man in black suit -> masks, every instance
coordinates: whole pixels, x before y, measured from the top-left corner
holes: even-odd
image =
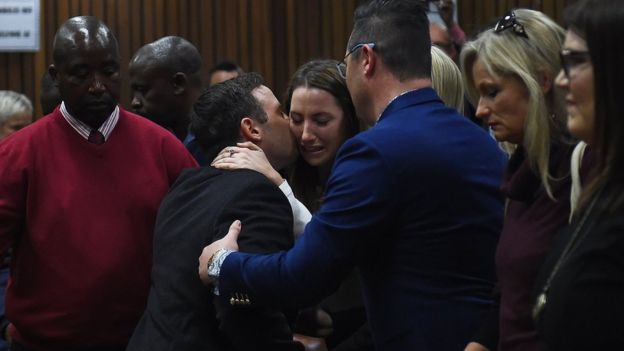
[[[284,314],[271,308],[251,306],[246,296],[237,296],[224,303],[213,301],[213,291],[202,283],[197,275],[197,258],[205,246],[226,233],[233,220],[239,219],[245,224],[239,242],[241,249],[248,252],[265,253],[288,249],[293,243],[292,212],[288,201],[279,189],[260,173],[248,170],[222,171],[209,166],[184,171],[163,201],[159,210],[155,229],[152,280],[147,307],[126,350],[302,350],[304,346],[293,341],[291,332]],[[211,159],[223,148],[241,141],[252,141],[261,148],[275,169],[281,169],[293,162],[297,156],[294,141],[289,129],[289,121],[272,92],[262,84],[262,78],[256,74],[245,75],[210,88],[200,96],[194,108],[195,113],[191,121],[191,131]]]

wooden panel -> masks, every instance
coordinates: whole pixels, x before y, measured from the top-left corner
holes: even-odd
[[[167,20],[165,21],[166,31],[169,35],[178,35],[180,31],[179,24],[179,19],[177,1],[175,0],[166,0],[166,8]],[[202,1],[202,4],[206,3],[206,1]]]
[[[296,36],[290,34],[287,38],[287,43],[288,63],[286,67],[289,73],[288,76],[290,76],[296,70],[297,64],[297,53],[295,49],[297,40],[296,41]],[[287,0],[286,13],[287,22],[287,26],[286,31],[289,33],[297,33],[296,23],[297,24],[295,8],[296,8],[296,0]]]
[[[7,73],[9,69],[7,61],[10,54],[0,54],[0,70],[3,74],[0,74],[0,90],[5,90],[9,89],[9,78]]]
[[[237,18],[240,19],[238,24],[239,28],[237,41],[237,45],[239,49],[238,58],[239,56],[238,63],[241,67],[246,67],[250,66],[252,59],[250,54],[249,47],[250,42],[253,35],[250,31],[250,27],[249,22],[243,19],[248,17],[251,8],[249,0],[247,1],[240,1],[239,4],[237,14]]]
[[[154,7],[153,12],[154,10],[155,30],[155,37],[158,38],[169,35],[166,30],[165,22],[169,19],[165,11],[165,5],[164,0],[155,0],[153,5]]]
[[[220,8],[222,13],[221,16],[223,19],[220,23],[221,27],[220,30],[224,32],[223,36],[219,36],[222,42],[221,50],[222,49],[223,58],[232,59],[240,57],[238,48],[239,48],[238,38],[239,38],[240,23],[244,19],[238,16],[238,2],[232,1],[226,1]]]
[[[20,92],[27,92],[23,89],[22,74],[21,76],[22,71],[20,55],[23,55],[19,53],[10,53],[8,57],[8,64],[9,72],[8,70],[9,88],[10,90],[14,90]]]
[[[201,41],[200,36],[200,30],[202,18],[201,14],[199,11],[199,5],[197,1],[189,1],[189,15],[188,19],[189,27],[189,33],[186,38],[192,43],[197,46]]]
[[[143,36],[140,41],[140,46],[141,46],[156,39],[155,31],[154,26],[154,0],[143,0],[142,13],[140,17],[142,21]]]
[[[290,76],[299,65],[311,58],[338,58],[343,55],[351,24],[351,17],[356,0],[131,0],[41,0],[42,18],[41,52],[37,53],[0,53],[0,89],[14,89],[26,94],[34,100],[38,100],[41,76],[52,62],[52,46],[53,36],[58,26],[72,16],[83,15],[94,15],[104,20],[116,35],[120,45],[122,85],[121,103],[128,106],[130,93],[127,84],[127,65],[134,52],[143,45],[165,35],[178,35],[186,38],[197,46],[207,67],[223,59],[229,59],[237,62],[246,70],[255,70],[264,75],[268,85],[274,87],[278,96],[283,92]],[[35,102],[37,116],[41,113],[39,104]]]
[[[74,15],[80,15],[93,14],[91,7],[91,0],[80,0],[79,3],[79,9],[77,13]]]
[[[108,23],[111,22],[105,11],[105,2],[107,1],[101,0],[90,0],[90,3],[91,11],[87,13],[102,19]]]
[[[515,8],[528,8],[538,10],[543,12],[561,24],[563,8],[575,0],[458,0],[458,15],[460,24],[468,35],[473,35],[486,28],[502,15]]]
[[[264,75],[268,85],[274,88],[277,96],[281,96],[286,87],[289,78],[299,65],[312,58],[328,58],[339,59],[343,56],[352,25],[352,14],[358,0],[41,0],[41,51],[37,53],[0,53],[0,89],[12,89],[28,95],[35,102],[36,114],[41,114],[38,102],[41,76],[52,62],[52,40],[58,26],[70,17],[78,15],[94,15],[102,18],[116,35],[120,45],[122,85],[121,104],[128,106],[130,93],[127,84],[127,65],[134,52],[143,45],[165,35],[178,35],[186,38],[197,46],[207,68],[224,58],[238,62],[243,69],[257,71]],[[458,0],[459,23],[469,36],[493,21],[512,8],[528,7],[540,10],[559,21],[564,7],[574,0]]]
[[[189,34],[189,27],[188,23],[189,23],[188,19],[189,15],[188,10],[188,1],[186,0],[177,0],[179,8],[179,10],[180,26],[179,30],[178,35],[183,37],[188,38]]]

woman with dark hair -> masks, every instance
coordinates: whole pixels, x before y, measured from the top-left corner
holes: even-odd
[[[620,88],[624,77],[624,48],[619,44],[624,36],[624,2],[608,0],[580,0],[565,11],[565,17],[568,27],[561,55],[563,69],[555,82],[567,92],[568,127],[571,133],[590,145],[597,165],[593,179],[581,195],[579,208],[569,229],[563,232],[543,267],[534,310],[534,317],[539,331],[551,350],[624,350],[624,104],[624,91]]]
[[[351,98],[344,79],[340,73],[340,67],[336,61],[330,60],[317,60],[308,62],[299,68],[292,77],[285,97],[284,106],[291,119],[291,130],[297,139],[301,156],[294,167],[291,179],[295,194],[306,206],[311,212],[315,212],[321,203],[325,185],[331,170],[338,149],[346,140],[356,134],[359,130],[359,125]]]

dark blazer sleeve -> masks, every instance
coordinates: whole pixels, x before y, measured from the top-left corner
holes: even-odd
[[[224,235],[233,221],[239,219],[242,223],[242,230],[239,237],[239,249],[244,252],[267,253],[288,249],[292,246],[294,239],[292,231],[292,213],[288,201],[278,188],[266,180],[259,174],[247,172],[243,175],[239,174],[235,178],[241,181],[233,186],[239,187],[238,194],[223,210],[217,221],[215,232],[220,236]],[[292,334],[286,317],[280,310],[253,305],[249,306],[231,306],[228,300],[215,299],[215,303],[220,330],[225,333],[235,348],[241,350],[303,350],[302,344],[292,341]]]

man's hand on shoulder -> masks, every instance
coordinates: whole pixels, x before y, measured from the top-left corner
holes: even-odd
[[[228,253],[234,251],[238,251],[238,246],[237,242],[238,236],[241,230],[241,222],[236,219],[231,225],[225,237],[214,242],[204,248],[200,257],[199,258],[199,276],[203,283],[207,285],[215,285],[221,266],[225,257],[222,253]]]

